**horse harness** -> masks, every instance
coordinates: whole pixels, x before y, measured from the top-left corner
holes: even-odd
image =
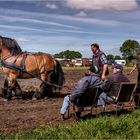
[[[34,78],[36,78],[49,85],[54,86],[59,88],[62,87],[54,84],[52,84],[43,80],[39,77],[37,77],[33,74],[32,73],[27,71],[26,69],[25,71],[25,63],[26,59],[29,54],[31,54],[33,53],[23,52],[19,54],[18,54],[15,59],[13,63],[9,62],[8,62],[5,60],[9,58],[13,56],[11,55],[9,55],[1,60],[1,64],[4,68],[5,67],[19,71],[20,71],[20,73],[18,77],[16,78],[22,78],[23,77],[23,73],[26,73],[30,75]],[[18,59],[21,54],[23,54],[23,56],[20,66],[18,66],[14,63],[16,63]],[[44,65],[44,69],[45,71],[50,72],[54,71],[54,69],[46,70],[45,67],[45,63]],[[44,73],[42,72],[43,73],[38,73],[40,74]]]
[[[22,78],[23,74],[23,72],[27,71],[25,69],[25,63],[28,53],[24,52],[26,53],[21,53],[17,55],[13,63],[9,62],[8,62],[5,60],[9,58],[13,55],[8,55],[6,58],[2,59],[1,63],[2,65],[2,66],[12,69],[20,71],[20,73],[18,77],[18,78]],[[14,63],[16,63],[18,59],[21,54],[23,54],[23,56],[20,66],[18,66]]]

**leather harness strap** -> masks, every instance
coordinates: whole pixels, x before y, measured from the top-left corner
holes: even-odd
[[[25,62],[28,54],[26,53],[24,53],[23,56],[20,67],[25,71]],[[22,78],[23,77],[23,73],[24,73],[21,69],[19,76],[20,77]]]
[[[20,73],[18,77],[18,78],[22,78],[23,77],[23,73],[26,71],[25,68],[25,63],[28,53],[24,52],[25,53],[21,52],[23,53],[18,54],[15,59],[13,63],[9,62],[8,62],[5,60],[9,58],[13,56],[11,55],[6,56],[8,57],[3,58],[1,62],[2,66],[12,69],[20,71]],[[23,56],[20,66],[18,66],[14,63],[16,63],[18,59],[21,54],[23,54]]]
[[[2,60],[1,63],[3,67],[5,67],[19,71],[20,71],[19,77],[22,71],[22,73],[26,73],[32,76],[33,77],[38,79],[48,85],[58,88],[62,88],[63,87],[55,84],[53,84],[51,83],[43,80],[39,77],[37,77],[33,74],[32,73],[25,70],[26,69],[20,66],[17,66],[17,65],[13,63],[7,62],[4,60]],[[49,69],[51,70],[47,70],[47,72],[51,72],[55,70],[53,69]],[[25,65],[25,62],[26,58],[23,62],[24,62]],[[66,86],[65,86],[65,87],[69,88]]]
[[[5,60],[11,57],[11,55],[8,55],[6,58],[2,59],[1,64],[4,68],[5,67],[16,70],[20,71],[20,73],[18,77],[18,78],[22,78],[23,77],[23,73],[28,73],[30,75],[31,75],[30,72],[27,72],[25,69],[25,65],[26,59],[29,53],[25,52],[23,53],[23,52],[19,54],[20,55],[17,55],[13,63],[9,62],[8,62]],[[21,54],[22,54],[23,54],[23,56],[20,66],[18,66],[14,63],[16,63],[18,59]],[[43,62],[44,69],[46,72],[50,72],[54,71],[54,68],[47,70],[45,68],[44,59]],[[35,77],[37,76],[33,75],[31,76]],[[38,73],[40,74],[44,73],[42,72],[43,73]]]

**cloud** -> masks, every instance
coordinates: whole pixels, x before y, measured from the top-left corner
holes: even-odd
[[[22,31],[20,30],[26,31],[24,30],[28,31],[32,31],[39,32],[44,33],[42,32],[47,33],[58,33],[54,31],[50,31],[41,29],[32,28],[28,27],[18,26],[6,25],[0,24],[0,28],[4,29],[8,29],[16,31],[14,30],[18,30]]]
[[[82,11],[81,11],[77,14],[75,15],[78,16],[83,17],[87,16],[86,12]]]
[[[66,20],[73,21],[81,22],[89,24],[103,25],[106,26],[118,26],[122,24],[122,22],[114,20],[107,20],[95,18],[89,18],[81,17],[71,16],[59,15],[55,15],[55,18]],[[54,16],[53,14],[52,16]]]
[[[94,10],[109,10],[111,9],[120,11],[121,10],[133,10],[138,8],[138,4],[136,0],[67,0],[66,2],[66,6],[71,8],[78,9]]]
[[[21,37],[16,40],[20,43],[24,43],[29,42],[29,40],[25,38]]]
[[[59,7],[55,4],[47,3],[46,6],[47,8],[52,9],[57,9]]]
[[[54,26],[62,27],[75,29],[79,29],[79,27],[69,25],[65,24],[60,24],[62,23],[48,21],[36,19],[28,18],[23,17],[25,18],[17,17],[4,16],[0,15],[0,18],[5,20],[8,21],[12,22],[19,21],[25,22],[29,22],[37,24],[51,25]]]
[[[54,26],[63,27],[74,29],[80,29],[80,27],[74,26],[72,25],[62,24],[58,22],[46,21],[38,19],[38,17],[43,17],[43,19],[52,18],[53,20],[66,21],[66,23],[71,23],[73,22],[71,21],[76,22],[91,24],[101,25],[108,26],[119,26],[122,22],[116,20],[112,20],[106,19],[108,20],[96,18],[81,17],[68,15],[58,14],[48,14],[33,12],[29,12],[18,10],[10,10],[10,9],[6,11],[4,10],[6,9],[1,8],[0,11],[1,12],[5,11],[5,13],[9,15],[10,16],[0,15],[1,20],[2,19],[4,19],[8,21],[17,21],[30,22],[38,24],[46,24]],[[29,20],[29,17],[33,17],[31,18]]]

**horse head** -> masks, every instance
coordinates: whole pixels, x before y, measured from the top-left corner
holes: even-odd
[[[21,53],[22,51],[16,40],[9,38],[0,36],[0,49],[2,52],[2,49],[6,49],[7,51],[8,52],[12,55],[17,55]]]

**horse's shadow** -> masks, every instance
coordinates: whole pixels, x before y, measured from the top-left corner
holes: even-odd
[[[29,92],[25,91],[22,91],[22,96],[21,96],[23,100],[32,100],[33,99],[33,95],[37,92],[33,91],[27,91]]]
[[[39,93],[40,92],[32,91],[22,91],[22,95],[19,96],[15,95],[15,93],[12,94],[12,98],[15,99],[31,100],[32,100],[35,94],[39,96],[37,97],[38,101],[40,99],[49,99],[49,98],[52,99],[63,98],[67,95],[71,93],[64,93],[60,92],[56,91],[58,92],[53,92],[51,95],[51,97],[48,97],[46,93],[46,96],[45,97],[41,97]],[[0,90],[0,97],[4,98],[3,90],[3,88],[1,92]]]
[[[70,93],[66,93],[58,92],[54,92],[52,96],[54,98],[63,98],[68,95],[70,95]]]

